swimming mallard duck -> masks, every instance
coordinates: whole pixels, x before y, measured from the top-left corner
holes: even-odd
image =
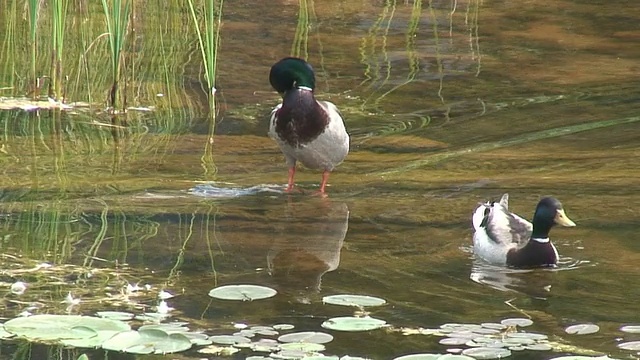
[[[533,219],[533,224],[508,210],[508,194],[504,194],[499,202],[488,202],[481,204],[475,209],[472,219],[475,232],[473,237],[474,251],[476,255],[493,264],[521,267],[554,266],[558,260],[558,254],[556,249],[549,238],[549,231],[556,224],[571,228],[576,224],[567,217],[559,200],[552,197],[546,197],[540,200],[536,208]]]
[[[314,96],[315,80],[314,69],[305,61],[298,58],[288,57],[279,61],[272,66],[269,78],[272,87],[282,95],[283,99],[282,103],[275,107],[271,114],[269,136],[277,142],[284,155],[289,168],[287,193],[293,189],[297,160],[309,168],[323,170],[319,193],[324,196],[327,182],[331,171],[344,160],[349,151],[349,136],[346,131],[342,117],[337,108],[333,103],[325,101],[317,101]]]

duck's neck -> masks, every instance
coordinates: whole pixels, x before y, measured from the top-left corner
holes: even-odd
[[[280,137],[293,146],[298,146],[302,143],[306,143],[314,139],[324,131],[326,126],[329,122],[329,116],[321,105],[316,101],[311,88],[301,86],[297,88],[291,89],[284,93],[282,106],[278,111],[277,115],[276,130]]]
[[[536,239],[549,239],[549,233],[554,224],[552,220],[550,221],[538,216],[534,216],[533,223],[533,228],[531,238]]]
[[[301,87],[294,88],[286,91],[283,97],[283,108],[295,109],[300,112],[311,111],[317,106],[317,102],[313,94],[313,90],[310,88],[301,86]]]

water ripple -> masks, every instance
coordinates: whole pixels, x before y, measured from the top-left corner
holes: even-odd
[[[244,196],[256,195],[262,193],[275,193],[280,194],[284,192],[284,185],[266,184],[261,184],[248,187],[244,187],[232,186],[235,184],[220,182],[212,182],[214,183],[198,184],[187,191],[192,195],[210,198],[232,198]]]

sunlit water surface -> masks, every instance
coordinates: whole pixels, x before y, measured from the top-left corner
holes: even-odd
[[[535,322],[528,330],[543,333],[577,348],[625,357],[633,355],[615,348],[620,339],[638,339],[618,330],[621,325],[639,323],[640,270],[638,160],[640,153],[639,31],[640,9],[622,1],[445,2],[339,1],[309,2],[310,24],[300,52],[317,68],[319,98],[331,100],[341,108],[352,137],[352,153],[331,177],[328,199],[312,197],[321,174],[300,169],[297,179],[304,193],[287,195],[282,192],[287,173],[282,155],[266,135],[268,111],[279,101],[266,80],[270,64],[291,52],[299,11],[299,2],[226,2],[219,63],[220,112],[214,144],[215,175],[205,172],[202,153],[208,140],[206,123],[197,118],[203,97],[198,85],[188,93],[196,110],[175,112],[170,116],[190,118],[185,129],[164,132],[153,112],[145,116],[150,126],[131,135],[114,148],[109,128],[91,128],[101,136],[84,137],[78,131],[93,119],[67,112],[54,127],[48,113],[3,112],[1,222],[5,268],[21,268],[16,258],[115,269],[126,264],[122,279],[154,285],[178,295],[168,301],[173,319],[190,322],[212,334],[231,333],[235,321],[252,325],[295,324],[298,330],[322,331],[320,324],[330,317],[352,315],[355,309],[322,304],[322,296],[346,293],[382,297],[389,304],[368,311],[396,328],[436,328],[443,324],[495,322],[508,317],[529,317]],[[511,194],[510,209],[529,219],[540,196],[557,196],[578,227],[555,229],[550,233],[562,258],[558,268],[529,271],[495,268],[475,260],[471,251],[471,212],[479,202]],[[365,333],[332,333],[335,337],[324,353],[386,359],[417,352],[446,352],[438,337],[378,330]],[[242,283],[273,287],[280,293],[272,299],[241,303],[214,301],[206,295],[215,286]],[[69,292],[91,300],[70,275],[55,285],[41,284],[27,291],[57,303]],[[567,335],[567,325],[597,323],[601,331],[591,335]],[[8,296],[3,314],[9,319],[26,308],[17,296]],[[69,311],[87,314],[106,308],[88,301]],[[549,352],[513,352],[512,358],[548,359]],[[198,81],[199,67],[190,62],[185,86]],[[8,273],[4,285],[19,280],[38,282],[37,277]],[[64,305],[41,308],[43,313],[65,313]],[[19,350],[8,344],[4,357]],[[149,311],[157,302],[145,301]],[[203,357],[190,351],[184,357]],[[146,17],[161,16],[153,10]]]

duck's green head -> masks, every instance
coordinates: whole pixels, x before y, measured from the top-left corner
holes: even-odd
[[[552,197],[546,197],[541,199],[536,208],[533,221],[534,227],[534,232],[541,232],[541,234],[533,234],[533,237],[546,237],[550,228],[556,224],[567,227],[577,226],[566,214],[560,201]],[[542,234],[543,231],[546,234]]]
[[[291,57],[287,57],[279,61],[272,66],[269,77],[270,84],[278,93],[283,94],[289,90],[302,87],[312,90],[315,88],[315,78],[314,71],[310,64],[303,59]]]

